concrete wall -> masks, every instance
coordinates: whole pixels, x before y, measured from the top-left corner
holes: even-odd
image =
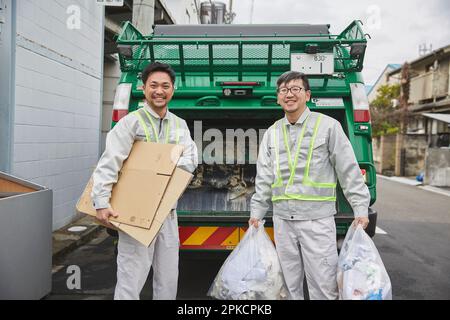
[[[427,139],[427,135],[406,135],[404,138],[405,158],[404,162],[405,166],[405,176],[415,176],[424,171],[425,167],[425,163],[426,151],[428,146]]]
[[[427,151],[425,171],[424,180],[425,184],[428,184],[433,186],[450,187],[450,149],[446,148],[429,148]]]
[[[97,161],[99,150],[103,55],[102,51],[103,35],[103,7],[97,5],[95,1],[67,0],[39,1],[35,0],[21,0],[17,2],[16,81],[13,164],[12,174],[53,189],[53,231],[72,221],[76,216],[75,205]],[[66,23],[80,17],[80,28],[70,29]]]
[[[15,42],[16,8],[14,0],[4,0],[0,2],[0,73],[0,171],[11,173],[11,168],[13,131],[14,103],[14,79],[15,75],[14,73],[15,57],[13,54],[15,51]]]
[[[374,163],[376,170],[377,173],[381,173],[381,149],[381,137],[374,137],[376,138],[372,138],[372,142],[373,156]]]
[[[175,24],[199,24],[200,22],[198,17],[198,13],[196,7],[196,0],[161,0],[166,6],[175,20]],[[200,1],[197,1],[198,11],[200,8]]]
[[[393,174],[395,167],[395,155],[396,139],[396,135],[388,135],[375,138],[372,141],[374,160],[375,167],[377,173],[386,174]]]

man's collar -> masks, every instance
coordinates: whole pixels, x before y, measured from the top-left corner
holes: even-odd
[[[152,109],[146,100],[144,100],[144,106],[145,110],[149,112],[151,116],[152,116],[157,119],[161,119],[159,115]],[[171,113],[169,112],[168,107],[164,118],[162,119],[169,119],[171,117]]]
[[[307,118],[311,112],[309,108],[307,106],[299,118],[296,122],[295,125],[299,124],[303,124],[304,122]],[[284,118],[284,123],[285,125],[289,125],[290,123],[287,118],[286,114]]]

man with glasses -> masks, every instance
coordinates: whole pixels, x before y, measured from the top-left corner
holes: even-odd
[[[93,175],[94,181],[92,195],[94,206],[97,210],[97,219],[103,223],[110,226],[109,217],[117,217],[121,212],[114,212],[109,203],[113,184],[117,182],[119,170],[131,151],[134,141],[141,140],[164,143],[180,144],[185,147],[177,166],[192,173],[198,165],[196,145],[191,138],[186,122],[169,111],[168,105],[174,93],[175,73],[169,65],[157,62],[153,62],[143,71],[142,77],[145,100],[144,107],[123,117],[107,135],[105,151],[99,161]],[[118,253],[117,260],[117,281],[114,299],[130,299],[137,300],[146,281],[150,268],[153,267],[153,299],[176,299],[178,280],[179,241],[177,217],[175,208],[173,208],[154,240],[148,248],[128,235],[119,231]]]
[[[353,225],[362,224],[365,229],[368,224],[368,211],[370,195],[361,173],[352,147],[339,122],[332,118],[316,112],[311,112],[305,103],[310,100],[311,95],[308,78],[300,72],[289,71],[281,75],[277,81],[277,100],[285,112],[285,117],[277,121],[266,131],[261,143],[257,162],[256,191],[251,200],[251,217],[248,222],[257,227],[264,217],[272,201],[275,244],[291,299],[304,299],[303,288],[303,281],[306,276],[310,299],[338,299],[337,279],[337,263],[336,228],[334,219],[336,196],[336,183],[338,179],[345,196],[353,209],[355,217]]]

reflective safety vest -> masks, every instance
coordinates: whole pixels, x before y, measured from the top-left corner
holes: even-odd
[[[150,124],[153,131],[153,135],[155,138],[154,142],[159,143],[159,136],[156,127],[152,118],[149,112],[145,108],[141,108],[133,112],[137,117],[145,133],[146,139],[146,143],[151,141],[150,131],[150,127],[146,123],[145,118],[147,118]],[[175,144],[179,144],[179,121],[178,117],[174,115],[172,121],[169,120],[168,126],[167,124],[166,129],[165,135],[166,139],[165,144],[169,143],[170,134],[168,133],[172,133],[171,127],[175,126],[175,133],[174,131],[175,136],[174,138]]]
[[[323,115],[319,113],[312,112],[304,122],[303,126],[299,135],[298,135],[294,157],[292,158],[287,131],[282,119],[275,123],[273,134],[273,145],[275,149],[275,156],[276,176],[274,184],[272,184],[272,201],[291,200],[318,201],[336,201],[336,178],[331,182],[314,182],[310,177],[310,172],[314,157],[314,147],[318,131]],[[298,162],[300,153],[307,162],[303,165],[298,166]],[[325,181],[331,177],[321,177],[320,181]],[[303,141],[309,137],[311,141]]]

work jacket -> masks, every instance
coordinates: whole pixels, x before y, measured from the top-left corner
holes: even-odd
[[[108,208],[113,185],[117,182],[119,172],[123,163],[128,156],[135,141],[148,141],[160,143],[164,143],[179,144],[184,146],[184,150],[177,164],[178,167],[190,172],[194,171],[198,164],[198,159],[197,148],[191,137],[186,121],[167,110],[166,114],[164,118],[160,118],[158,114],[151,109],[146,102],[143,107],[127,115],[118,122],[108,134],[106,140],[106,146],[104,151],[93,174],[93,179],[94,183],[91,195],[93,200],[93,205],[95,209]]]
[[[257,176],[255,182],[256,191],[251,200],[251,216],[260,219],[264,217],[272,201],[273,209],[273,214],[285,219],[294,220],[304,220],[324,218],[336,214],[336,185],[338,180],[345,196],[353,209],[355,217],[368,216],[368,208],[370,201],[370,194],[363,177],[352,147],[339,122],[328,116],[315,112],[311,112],[307,107],[295,124],[290,124],[286,117],[277,121],[266,131],[261,142],[257,164]]]

